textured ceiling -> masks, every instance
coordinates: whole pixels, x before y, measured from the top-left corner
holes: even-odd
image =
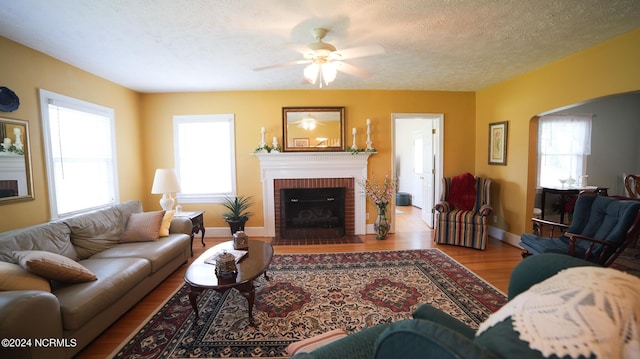
[[[317,87],[303,82],[303,64],[255,72],[254,68],[302,59],[299,48],[313,41],[312,28],[323,27],[331,30],[325,40],[340,49],[376,44],[386,49],[384,54],[345,61],[373,73],[370,77],[362,78],[340,73],[329,89],[385,89],[474,91],[528,71],[640,27],[640,0],[404,0],[147,0],[0,0],[0,35],[20,43],[104,78],[140,92],[169,92],[235,90],[312,89]]]

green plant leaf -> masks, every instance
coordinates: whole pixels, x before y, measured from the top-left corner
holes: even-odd
[[[252,196],[241,196],[234,197],[226,197],[222,205],[229,211],[223,213],[222,216],[230,220],[237,220],[254,215],[249,210],[253,203],[251,200]]]

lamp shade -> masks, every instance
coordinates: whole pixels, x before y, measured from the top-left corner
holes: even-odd
[[[156,169],[154,180],[152,187],[152,194],[161,194],[177,192],[181,190],[175,170],[176,169],[171,168],[167,169]]]

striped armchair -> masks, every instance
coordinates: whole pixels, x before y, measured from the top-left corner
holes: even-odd
[[[490,205],[490,193],[491,179],[476,178],[469,172],[452,178],[448,177],[443,178],[443,187],[441,202],[437,203],[434,208],[438,213],[435,231],[435,241],[439,244],[449,244],[485,250],[488,237],[488,218],[493,213],[493,209]]]

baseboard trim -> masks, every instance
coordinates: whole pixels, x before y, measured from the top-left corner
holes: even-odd
[[[513,246],[518,248],[522,248],[519,245],[520,240],[520,236],[507,232],[500,228],[489,226],[489,235]]]
[[[232,235],[228,227],[205,227],[205,238],[209,237],[222,238],[227,237],[231,239]],[[258,237],[264,237],[264,227],[245,227],[245,232],[250,238],[251,236]],[[197,233],[194,238],[194,241],[199,238],[201,238],[201,234]]]

